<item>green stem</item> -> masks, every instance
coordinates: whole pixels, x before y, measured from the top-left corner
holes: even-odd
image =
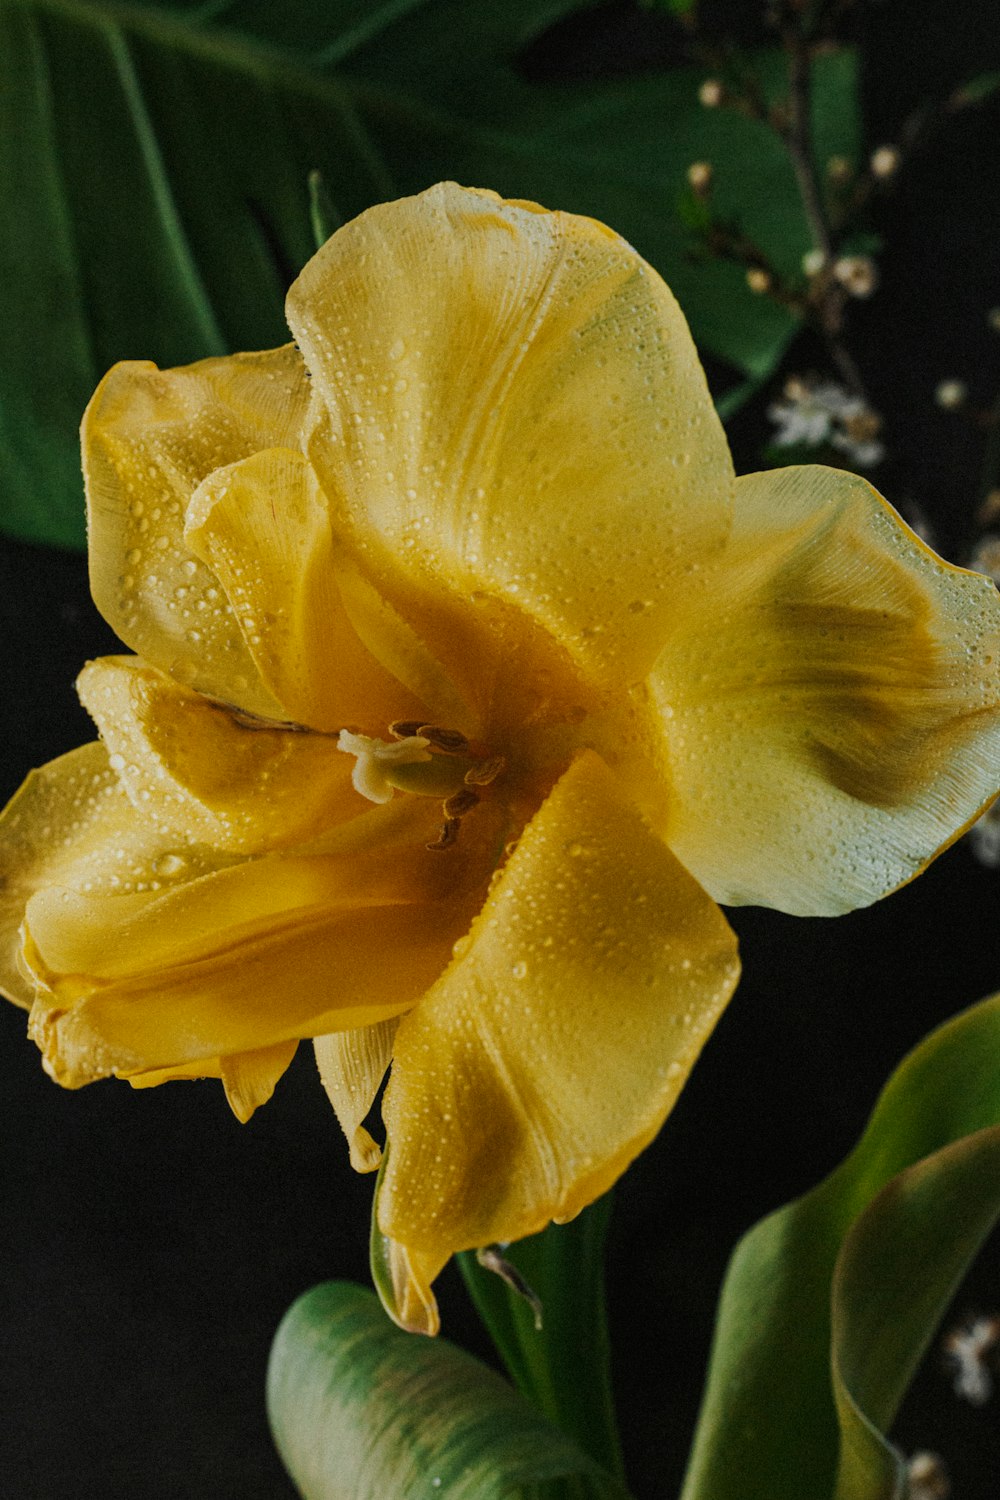
[[[587,1453],[615,1477],[622,1478],[624,1471],[611,1383],[610,1350],[604,1288],[604,1246],[611,1209],[609,1194],[566,1225],[552,1225],[542,1233],[516,1244],[505,1253],[543,1304],[543,1327],[537,1331],[533,1307],[498,1276],[482,1267],[470,1251],[457,1257],[471,1298],[515,1385]]]

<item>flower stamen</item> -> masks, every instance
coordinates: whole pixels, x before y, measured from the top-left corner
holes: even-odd
[[[427,850],[435,852],[445,850],[453,846],[456,842],[460,826],[460,818],[450,818],[442,826],[437,840],[424,846]]]
[[[469,742],[466,736],[459,731],[431,724],[420,724],[416,721],[396,721],[389,726],[389,733],[396,739],[405,739],[415,737],[425,738],[435,749],[445,754],[455,755],[467,753],[469,749]]]
[[[395,789],[420,795],[443,795],[442,809],[445,818],[436,840],[424,847],[439,852],[455,845],[462,820],[482,800],[478,788],[491,785],[506,767],[505,756],[490,755],[480,747],[473,747],[462,732],[441,726],[410,720],[392,722],[387,730],[394,739],[386,741],[345,729],[338,734],[338,748],[357,757],[352,779],[355,789],[372,801],[387,802]]]

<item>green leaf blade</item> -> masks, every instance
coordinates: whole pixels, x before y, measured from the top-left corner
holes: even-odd
[[[372,1293],[343,1283],[327,1283],[302,1296],[286,1315],[275,1338],[268,1374],[268,1408],[277,1448],[305,1500],[425,1500],[439,1491],[451,1500],[626,1500],[618,1481],[605,1474],[494,1373],[467,1354],[441,1341],[404,1334],[389,1322]]]
[[[900,1483],[900,1461],[884,1435],[922,1353],[960,1278],[1000,1213],[1000,995],[976,1005],[930,1035],[903,1062],[889,1081],[856,1148],[833,1174],[809,1193],[755,1225],[736,1247],[723,1291],[705,1396],[682,1500],[735,1500],[753,1492],[773,1499],[884,1500]]]

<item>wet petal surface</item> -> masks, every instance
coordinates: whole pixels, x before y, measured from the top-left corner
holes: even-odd
[[[187,685],[267,717],[284,718],[283,709],[260,678],[234,612],[217,578],[183,541],[186,513],[193,491],[213,471],[271,447],[297,447],[308,404],[308,380],[297,350],[290,346],[273,351],[208,359],[187,367],[162,371],[149,362],[129,362],[113,366],[89,403],[80,433],[87,495],[91,589],[98,608],[125,644]]]
[[[384,1236],[434,1264],[459,1249],[518,1238],[540,1230],[551,1219],[568,1219],[607,1189],[659,1129],[737,980],[736,942],[722,915],[621,794],[598,756],[586,753],[564,776],[527,829],[452,966],[399,1027],[383,1110],[390,1149],[380,1194],[379,1225]]]
[[[912,534],[871,486],[855,476],[819,467],[792,467],[739,479],[735,531],[727,557],[687,599],[683,616],[650,681],[663,717],[668,777],[675,791],[667,837],[678,856],[719,902],[766,904],[798,915],[834,915],[871,903],[918,873],[995,794],[1000,750],[1000,600],[991,582],[945,564]]]
[[[722,544],[728,524],[732,489],[731,461],[684,320],[662,281],[622,239],[595,222],[443,183],[417,197],[373,208],[342,230],[315,256],[290,290],[286,313],[319,392],[309,452],[329,498],[334,529],[355,547],[373,583],[402,613],[481,710],[492,686],[481,659],[509,656],[511,635],[541,627],[590,675],[605,681],[642,676],[654,659],[671,615],[672,579]]]
[[[253,853],[320,835],[327,829],[366,810],[367,803],[352,789],[349,762],[337,751],[335,737],[252,723],[178,685],[173,679],[137,658],[117,657],[89,663],[77,681],[81,699],[96,722],[123,785],[139,816],[175,834],[238,853]]]
[[[374,1024],[409,1009],[442,969],[482,900],[496,836],[484,817],[447,862],[424,848],[440,816],[432,803],[411,799],[374,811],[326,837],[326,845],[248,860],[172,888],[120,896],[97,895],[67,886],[46,886],[28,901],[24,956],[38,990],[31,1029],[58,1081],[76,1086],[101,1076],[132,1073],[256,1051],[298,1038]]]
[[[184,541],[219,579],[236,616],[260,677],[290,720],[329,732],[353,723],[377,728],[398,718],[425,717],[427,710],[362,644],[346,612],[338,581],[341,566],[335,551],[328,513],[312,471],[302,454],[288,449],[271,449],[214,472],[198,487],[188,508]]]

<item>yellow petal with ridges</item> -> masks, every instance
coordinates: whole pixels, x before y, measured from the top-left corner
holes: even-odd
[[[378,1168],[381,1158],[381,1149],[364,1125],[391,1061],[393,1041],[398,1023],[395,1018],[375,1025],[351,1031],[343,1031],[315,1038],[314,1049],[322,1083],[349,1144],[351,1166],[358,1172],[369,1172]]]
[[[310,396],[303,362],[292,345],[277,350],[210,359],[164,372],[148,361],[117,364],[103,379],[85,412],[81,432],[83,466],[87,494],[91,590],[98,608],[118,635],[132,649],[192,687],[267,717],[284,718],[281,707],[260,679],[235,614],[217,578],[183,541],[187,507],[194,490],[212,471],[271,447],[297,447]]]
[[[585,752],[566,773],[527,828],[452,966],[399,1026],[384,1107],[388,1149],[379,1207],[379,1231],[428,1263],[460,1249],[529,1236],[552,1219],[569,1219],[606,1190],[659,1129],[737,981],[736,942],[721,913],[626,800],[599,757]]]
[[[664,773],[674,790],[666,838],[681,860],[719,902],[768,905],[799,915],[835,915],[871,903],[914,876],[974,818],[995,793],[1000,755],[1000,599],[991,581],[950,566],[928,549],[865,480],[839,471],[811,465],[766,472],[739,479],[733,539],[723,562],[706,572],[704,592],[689,595],[650,682],[663,714]]]
[[[319,394],[309,452],[330,502],[334,530],[355,545],[373,582],[419,633],[456,682],[483,708],[483,663],[468,664],[468,642],[503,658],[519,616],[555,637],[587,674],[605,681],[635,680],[651,667],[672,618],[673,581],[721,545],[729,523],[733,478],[729,454],[683,317],[664,283],[627,243],[602,224],[444,183],[416,197],[375,207],[332,236],[290,289],[286,312]],[[475,608],[485,598],[504,608],[493,612]]]
[[[231,603],[262,680],[292,721],[329,732],[356,723],[376,730],[399,718],[424,718],[427,708],[381,665],[361,642],[345,610],[338,583],[339,561],[335,552],[328,513],[312,471],[302,454],[288,449],[270,449],[212,473],[197,489],[188,508],[184,541],[219,579]]]
[[[234,857],[163,830],[151,820],[140,820],[109,763],[106,747],[96,742],[80,747],[32,773],[0,816],[0,993],[26,1008],[33,1003],[34,985],[20,963],[20,930],[27,904],[38,891],[54,886],[96,898],[158,888],[182,877],[190,879],[232,863]]]
[[[281,1042],[379,1023],[410,1008],[446,965],[454,944],[482,902],[495,840],[483,816],[481,833],[472,825],[449,861],[424,849],[441,816],[431,801],[413,798],[368,814],[367,839],[350,824],[343,848],[333,852],[272,854],[171,889],[112,898],[57,888],[39,890],[27,906],[23,960],[34,976],[37,995],[30,1026],[52,1074],[71,1087],[111,1074],[123,1075],[272,1047]]]
[[[352,789],[349,760],[337,751],[335,738],[249,722],[177,684],[171,677],[136,657],[107,657],[87,664],[76,683],[81,700],[95,721],[125,789],[140,815],[177,836],[206,842],[221,850],[253,853],[319,835],[328,828],[367,810],[367,802]]]

